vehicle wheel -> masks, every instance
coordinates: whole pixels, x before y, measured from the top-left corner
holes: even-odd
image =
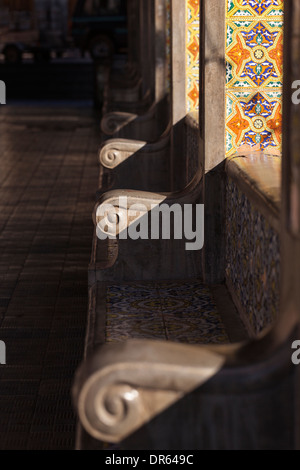
[[[21,63],[22,59],[22,54],[19,48],[13,45],[10,45],[6,47],[4,51],[5,61],[8,64],[16,64]]]
[[[94,60],[105,59],[109,58],[113,55],[114,51],[114,47],[113,44],[110,39],[104,36],[96,36],[96,37],[92,39],[89,46],[89,50],[91,55]]]

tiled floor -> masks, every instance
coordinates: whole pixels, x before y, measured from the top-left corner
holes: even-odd
[[[74,449],[76,420],[70,398],[70,391],[75,369],[82,358],[83,352],[87,310],[87,270],[91,249],[92,224],[91,215],[98,178],[97,149],[99,144],[98,123],[87,109],[49,109],[2,106],[0,111],[0,340],[5,341],[7,350],[7,365],[0,367],[0,449]]]
[[[154,282],[125,284],[107,286],[106,342],[117,342],[126,340],[130,338],[139,339],[143,338],[167,340],[192,344],[224,344],[230,342],[224,325],[218,311],[209,288],[199,281],[190,280],[179,282]]]

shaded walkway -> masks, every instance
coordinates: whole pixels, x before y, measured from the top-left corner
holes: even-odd
[[[92,225],[91,217],[98,174],[96,153],[99,142],[98,121],[85,109],[51,109],[11,107],[1,107],[0,112],[0,340],[5,341],[7,349],[7,366],[0,366],[0,449],[74,449],[76,420],[70,398],[70,389],[76,367],[82,359],[87,310],[87,270],[91,249]]]

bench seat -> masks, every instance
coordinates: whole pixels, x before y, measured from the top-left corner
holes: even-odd
[[[246,340],[248,338],[225,286],[221,285],[209,287],[197,279],[188,280],[147,281],[115,283],[111,282],[96,282],[89,290],[89,317],[85,347],[85,358],[90,357],[98,347],[105,344],[120,343],[130,340],[149,340],[196,345],[224,345]],[[80,424],[78,429],[77,444],[77,449],[117,450],[123,448],[110,443],[98,441],[89,436]]]
[[[223,296],[227,294],[224,286],[210,288],[198,280],[190,280],[174,281],[165,281],[130,282],[124,283],[103,283],[99,282],[91,288],[90,303],[90,310],[98,326],[97,339],[96,343],[122,342],[131,339],[153,339],[194,344],[225,344],[235,341],[245,339],[246,335],[236,315],[236,312],[231,302],[231,315],[220,314],[217,304],[219,300],[221,290]],[[235,329],[231,328],[235,321]],[[93,337],[95,332],[89,332]]]

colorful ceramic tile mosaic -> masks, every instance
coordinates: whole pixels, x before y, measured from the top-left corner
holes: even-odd
[[[283,46],[283,10],[284,4],[283,0],[227,0],[226,21],[226,156],[230,156],[242,147],[249,146],[277,154],[281,152],[282,113]]]
[[[208,287],[197,281],[179,282],[153,282],[116,285],[112,285],[107,288],[107,305],[106,338],[107,342],[120,342],[131,338],[138,339],[167,340],[192,344],[205,344],[210,343],[221,344],[230,343],[224,326]]]
[[[186,0],[186,32],[187,36],[186,63],[186,94],[187,112],[189,112],[197,110],[199,106],[199,42],[200,20],[199,16],[200,12],[200,0]]]
[[[272,323],[277,317],[279,310],[280,272],[280,243],[279,236],[262,215],[254,207],[249,200],[233,181],[229,180],[227,187],[227,212],[226,217],[227,223],[226,232],[227,236],[226,245],[226,276],[247,318],[253,332],[257,334]]]

